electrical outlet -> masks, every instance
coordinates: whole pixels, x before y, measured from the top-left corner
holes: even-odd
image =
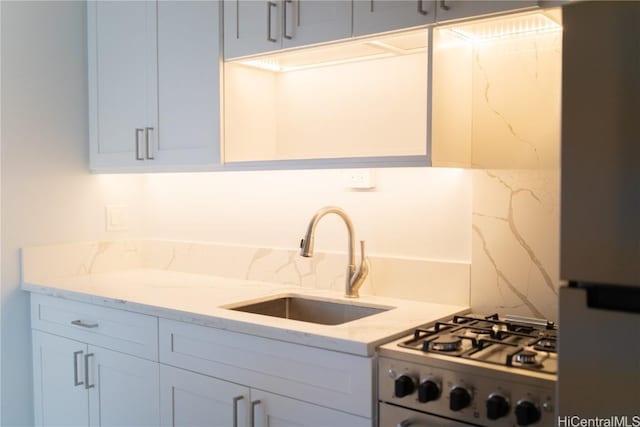
[[[364,189],[371,189],[375,188],[374,175],[372,169],[351,169],[344,172],[344,177],[345,185],[347,188],[363,190]]]
[[[128,209],[127,205],[122,204],[114,205],[106,205],[105,209],[106,231],[124,231],[128,230]]]

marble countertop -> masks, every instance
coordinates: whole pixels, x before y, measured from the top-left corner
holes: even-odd
[[[23,282],[22,289],[32,292],[181,321],[331,350],[365,356],[373,355],[376,347],[395,338],[420,325],[455,314],[467,312],[469,308],[464,306],[428,303],[374,296],[362,296],[357,299],[349,299],[333,291],[297,287],[278,284],[164,270],[146,269],[133,269],[123,271],[41,280],[37,283]],[[322,325],[231,310],[223,307],[234,306],[243,301],[259,301],[282,295],[301,295],[313,298],[328,299],[356,305],[394,307],[390,310],[371,316],[338,325]]]

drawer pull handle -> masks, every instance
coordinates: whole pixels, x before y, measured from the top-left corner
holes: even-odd
[[[397,424],[397,427],[409,427],[413,424],[409,419],[405,419]]]
[[[73,320],[75,321],[71,321],[71,324],[82,327],[87,328],[96,328],[100,325],[97,323],[87,322],[80,320]]]
[[[83,351],[77,351],[73,353],[74,373],[74,386],[77,386],[85,384],[84,383],[83,381],[79,381],[78,378],[78,356],[83,354]]]
[[[255,407],[262,403],[261,402],[260,400],[256,400],[251,402],[250,424],[250,427],[255,427]]]
[[[233,427],[238,427],[238,401],[244,399],[244,396],[237,396],[233,398]]]
[[[446,11],[450,10],[450,7],[446,4],[446,0],[442,0],[439,2],[439,6],[442,10]]]
[[[268,11],[267,12],[267,18],[268,22],[267,29],[267,40],[270,42],[274,42],[274,43],[278,41],[277,38],[272,37],[272,27],[271,23],[272,19],[272,8],[275,7],[277,8],[278,4],[272,1],[269,1],[267,4]]]
[[[147,159],[151,160],[155,159],[154,155],[154,151],[153,142],[151,139],[151,134],[154,130],[154,128],[152,127],[146,127],[145,130],[146,155]]]
[[[144,131],[144,129],[140,128],[136,128],[135,130],[136,160],[144,160],[144,157],[142,153],[141,144],[141,135]]]
[[[417,1],[418,13],[424,15],[428,15],[428,11],[424,9],[423,4],[423,0],[419,0]]]
[[[293,5],[293,1],[291,0],[285,0],[284,4],[283,23],[283,33],[285,38],[289,40],[290,40],[294,37],[289,33],[287,31],[288,24],[287,19],[288,14],[287,11],[289,8],[290,4],[292,9]]]
[[[84,365],[85,381],[85,389],[90,389],[95,387],[95,384],[89,384],[89,358],[94,356],[94,354],[93,353],[89,353],[84,356],[84,360],[85,366]]]

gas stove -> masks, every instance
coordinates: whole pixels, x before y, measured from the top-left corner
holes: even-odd
[[[550,321],[511,316],[502,318],[496,314],[489,316],[470,315],[458,316],[416,329],[413,334],[380,347],[379,375],[380,426],[409,426],[419,422],[432,426],[525,426],[529,425],[554,426],[554,404],[557,363],[557,326]]]

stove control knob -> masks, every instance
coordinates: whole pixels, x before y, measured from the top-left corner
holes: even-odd
[[[430,380],[426,380],[421,383],[418,387],[418,401],[422,403],[427,403],[427,402],[436,400],[440,395],[440,389],[437,383]]]
[[[491,420],[495,420],[508,415],[509,411],[509,404],[505,397],[495,394],[490,395],[486,403],[487,414],[487,418]]]
[[[456,387],[451,390],[450,395],[450,402],[449,406],[452,411],[459,411],[469,406],[471,402],[471,396],[469,392],[465,389],[461,387]]]
[[[396,397],[401,398],[412,394],[415,390],[415,385],[416,381],[411,377],[407,375],[400,375],[395,381],[394,393]]]
[[[539,420],[541,415],[540,411],[532,402],[523,400],[517,403],[515,411],[516,418],[518,426],[525,426],[530,425],[535,423]]]

